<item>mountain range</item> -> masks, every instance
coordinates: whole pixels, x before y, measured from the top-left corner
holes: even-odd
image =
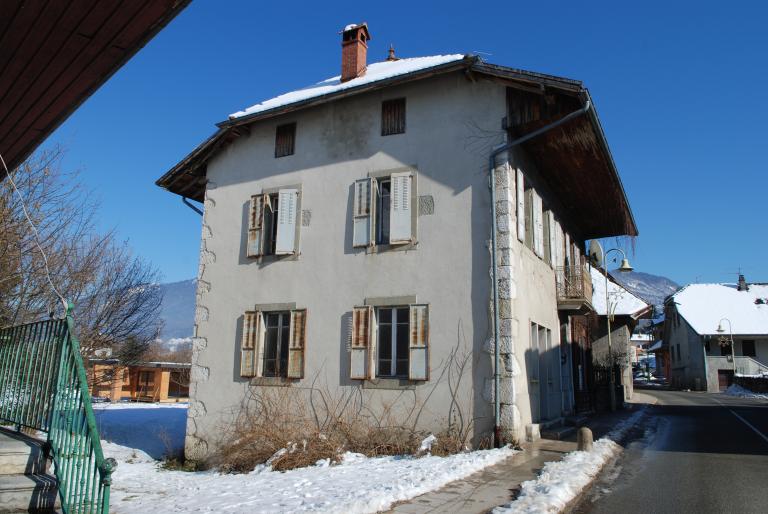
[[[641,272],[619,272],[614,270],[610,273],[613,278],[630,292],[636,296],[655,306],[657,314],[663,313],[663,304],[666,297],[674,293],[680,286],[673,281],[665,277]]]

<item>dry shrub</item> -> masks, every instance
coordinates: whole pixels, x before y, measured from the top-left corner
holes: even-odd
[[[442,456],[468,451],[475,420],[466,414],[464,406],[470,403],[460,395],[472,393],[461,386],[471,363],[471,352],[457,344],[445,362],[430,391],[422,399],[413,391],[403,391],[388,403],[373,406],[361,387],[337,389],[332,393],[328,387],[318,388],[315,380],[309,388],[289,387],[252,387],[232,423],[221,438],[218,453],[207,463],[225,472],[249,472],[262,463],[280,471],[312,465],[322,460],[338,463],[345,452],[359,453],[371,457],[387,455],[415,455],[428,452],[420,451],[421,442],[431,433],[416,429],[432,394],[440,384],[445,384],[452,400],[445,418],[445,428],[437,433],[429,453]],[[490,447],[486,438],[479,446]],[[464,338],[459,325],[459,341]]]
[[[268,464],[274,469],[280,471],[312,465],[323,460],[337,464],[346,451],[371,456],[414,454],[425,435],[392,420],[391,412],[379,418],[366,414],[353,397],[355,393],[343,393],[335,399],[326,391],[291,388],[259,388],[253,392],[249,408],[244,410],[223,440],[218,453],[211,459],[211,464],[226,472],[248,472],[260,464]]]

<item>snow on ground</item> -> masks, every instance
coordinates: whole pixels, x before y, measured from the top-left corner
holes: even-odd
[[[537,479],[521,483],[521,492],[515,501],[492,510],[493,514],[560,512],[595,478],[605,464],[618,454],[621,448],[615,441],[623,436],[627,430],[637,423],[644,413],[643,408],[618,425],[613,431],[593,444],[593,448],[590,452],[578,451],[570,452],[562,460],[546,463]]]
[[[390,457],[368,458],[358,454],[347,453],[340,465],[331,465],[326,461],[320,461],[315,466],[283,472],[272,471],[269,467],[260,466],[249,474],[221,474],[214,472],[163,471],[147,453],[105,442],[105,452],[119,461],[113,479],[111,502],[112,512],[119,514],[143,514],[149,512],[217,512],[240,513],[318,512],[371,513],[390,508],[393,503],[409,499],[435,489],[497,463],[514,454],[515,450],[508,448],[470,452],[446,457]]]
[[[763,399],[768,400],[768,394],[759,393],[755,393],[736,384],[733,384],[724,392],[726,395],[744,398]]]
[[[165,438],[157,434],[166,433],[174,449],[183,448],[187,404],[153,404],[118,403],[114,404],[95,404],[94,409],[102,436],[104,455],[118,460],[111,491],[111,511],[120,514],[159,512],[223,512],[232,513],[327,512],[364,513],[388,509],[393,503],[406,500],[433,490],[504,460],[517,451],[507,448],[471,452],[445,457],[391,457],[367,458],[358,454],[347,453],[340,465],[331,465],[326,461],[320,461],[315,466],[283,472],[272,471],[268,466],[259,466],[249,474],[222,474],[215,472],[189,472],[164,470],[156,459],[167,454]],[[426,452],[434,440],[428,437],[422,444]]]
[[[140,450],[157,459],[180,452],[183,448],[186,428],[187,403],[122,403],[99,403],[93,404],[98,429],[102,439],[120,445]],[[108,453],[105,449],[105,456],[114,457]]]

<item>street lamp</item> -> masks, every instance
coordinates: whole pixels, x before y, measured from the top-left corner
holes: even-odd
[[[727,321],[729,326],[729,335],[730,341],[732,362],[733,366],[734,378],[735,380],[736,370],[735,351],[735,347],[733,339],[733,335],[731,321],[727,318],[724,317],[719,320],[718,325],[716,332],[723,334],[725,331],[722,325],[722,321]],[[723,341],[724,337],[720,340],[720,345],[724,347]]]
[[[611,320],[612,314],[609,302],[608,287],[608,276],[607,261],[608,255],[612,252],[619,252],[622,256],[621,264],[617,271],[624,273],[633,271],[633,267],[631,266],[627,257],[624,251],[618,248],[609,249],[607,252],[603,252],[602,246],[596,241],[593,242],[601,249],[596,256],[602,255],[602,266],[605,272],[605,290],[606,312],[607,327],[608,347],[608,355],[610,366],[610,407],[611,411],[616,411],[615,381],[614,364],[612,350],[611,325]]]

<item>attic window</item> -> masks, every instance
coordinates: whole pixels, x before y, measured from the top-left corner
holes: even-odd
[[[406,113],[405,98],[397,99],[382,101],[382,121],[381,125],[382,129],[381,134],[384,136],[405,133]]]
[[[294,154],[295,148],[295,141],[296,123],[291,123],[277,126],[276,131],[275,158],[277,158]]]

